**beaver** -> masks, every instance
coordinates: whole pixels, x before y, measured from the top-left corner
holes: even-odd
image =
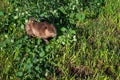
[[[52,37],[56,37],[57,35],[57,31],[54,25],[49,23],[45,21],[43,22],[39,22],[34,19],[36,18],[30,18],[26,25],[26,31],[29,36],[36,37],[43,39],[46,43],[49,43],[48,38]]]

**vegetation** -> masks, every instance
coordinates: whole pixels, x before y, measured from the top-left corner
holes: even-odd
[[[53,1],[47,0],[0,0],[0,80],[84,80],[119,80],[120,78],[120,0],[51,0]],[[39,22],[44,20],[54,24],[56,26],[58,33],[58,37],[51,39],[49,44],[45,44],[42,39],[36,38],[31,37],[27,35],[25,29],[25,25],[28,20],[31,16],[35,17]]]

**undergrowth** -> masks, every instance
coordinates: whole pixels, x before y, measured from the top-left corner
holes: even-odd
[[[118,0],[79,0],[54,0],[50,1],[48,0],[44,1],[40,0],[30,0],[32,1],[26,0],[19,0],[21,1],[15,0],[1,0],[0,3],[0,80],[57,80],[112,80],[120,80],[120,5],[120,1]],[[36,18],[39,21],[47,21],[54,24],[56,26],[58,34],[57,38],[51,39],[49,44],[45,44],[42,39],[36,38],[31,37],[26,34],[25,27],[26,23],[31,16]]]

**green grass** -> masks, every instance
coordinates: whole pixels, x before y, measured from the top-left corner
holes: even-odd
[[[34,79],[41,80],[81,80],[115,80],[113,79],[120,80],[120,4],[120,0],[99,0],[93,1],[91,0],[86,2],[77,0],[75,1],[70,0],[66,0],[60,1],[62,0],[44,1],[40,0],[32,1],[34,0],[28,1],[30,0],[23,1],[5,0],[1,0],[0,3],[0,80],[36,80]],[[33,16],[39,21],[43,19],[47,20],[48,22],[52,23],[56,26],[58,33],[57,39],[51,39],[49,44],[45,44],[42,40],[38,38],[34,38],[27,35],[25,29],[25,25],[30,16]]]

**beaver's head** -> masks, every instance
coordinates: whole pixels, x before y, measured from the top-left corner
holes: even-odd
[[[57,36],[57,32],[55,27],[51,24],[50,25],[46,27],[45,32],[45,33],[48,38],[51,37],[56,37]]]

